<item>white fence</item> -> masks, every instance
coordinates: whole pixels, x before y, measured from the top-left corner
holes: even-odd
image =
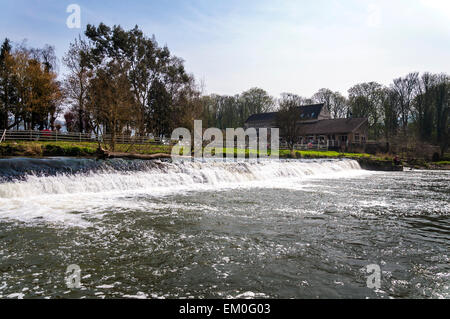
[[[7,131],[5,130],[1,139],[0,138],[0,143],[3,141],[57,141],[76,142],[110,142],[112,137],[107,134],[98,136],[94,134],[82,133],[64,133],[53,131]],[[116,137],[116,143],[121,144],[169,144],[169,141],[143,136],[131,136],[123,134],[118,134]]]
[[[0,144],[1,144],[5,137],[7,130],[5,129],[0,139]]]
[[[307,143],[303,144],[294,144],[293,150],[312,150],[327,151],[329,147],[329,144],[327,143]],[[289,149],[289,147],[288,143],[284,142],[285,143],[280,143],[279,148],[284,150]]]
[[[44,141],[89,142],[97,142],[99,141],[107,143],[111,141],[111,135],[107,134],[98,136],[94,134],[82,133],[63,133],[55,131],[9,131],[5,130],[0,140],[0,144],[3,141]],[[116,144],[132,144],[141,145],[145,144],[156,145],[173,145],[176,141],[163,140],[156,138],[144,136],[133,136],[122,134],[118,134],[116,137]],[[294,146],[294,150],[315,150],[326,151],[330,148],[328,147],[337,146],[335,141],[329,141],[325,142],[320,142],[296,144]],[[285,142],[280,142],[279,147],[281,149],[289,149],[289,145]]]

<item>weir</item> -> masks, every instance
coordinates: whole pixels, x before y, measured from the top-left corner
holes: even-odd
[[[282,192],[286,189],[293,189],[306,186],[308,179],[343,178],[369,174],[370,172],[362,170],[357,162],[353,160],[299,160],[248,162],[239,163],[210,161],[204,162],[174,162],[127,160],[117,159],[103,161],[71,158],[29,159],[0,159],[0,173],[3,179],[0,183],[0,218],[15,219],[27,222],[42,218],[60,223],[80,225],[83,218],[78,215],[100,211],[116,211],[134,209],[137,205],[144,209],[148,209],[146,201],[134,200],[141,197],[155,199],[170,195],[191,194],[198,192],[215,192],[223,190],[250,188],[274,188],[276,192]]]
[[[196,185],[223,186],[257,181],[268,183],[283,179],[296,179],[300,182],[303,178],[325,178],[337,173],[362,170],[357,161],[349,160],[280,161],[265,161],[257,163],[245,162],[240,163],[211,161],[207,162],[179,162],[175,163],[156,161],[132,161],[118,160],[98,161],[87,159],[13,159],[0,161],[0,173],[4,181],[0,185],[0,198],[34,197],[44,195],[109,192],[114,191],[153,190],[157,188],[184,186],[195,191]]]

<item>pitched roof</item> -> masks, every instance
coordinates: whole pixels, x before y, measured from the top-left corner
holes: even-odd
[[[266,113],[254,114],[249,117],[246,121],[246,123],[251,122],[270,121],[275,121],[276,119],[276,114],[277,116],[278,112],[269,112],[271,113]]]
[[[322,110],[322,109],[324,106],[324,104],[322,102],[321,104],[317,104],[309,105],[299,106],[299,108],[301,111],[300,117],[303,119],[317,119]]]
[[[302,119],[317,119],[322,110],[324,106],[323,102],[322,104],[305,105],[297,107],[301,110],[300,117]],[[246,121],[246,123],[251,122],[271,121],[275,121],[277,116],[278,112],[273,112],[269,113],[263,113],[251,115]]]
[[[308,123],[303,124],[300,129],[304,135],[314,134],[326,134],[347,133],[352,132],[357,129],[366,122],[367,122],[367,118],[346,118],[342,119],[337,119],[321,120],[317,122],[308,124]]]

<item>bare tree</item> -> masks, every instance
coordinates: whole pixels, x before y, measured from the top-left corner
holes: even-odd
[[[301,110],[299,106],[302,105],[305,99],[297,95],[288,93],[283,93],[281,98],[279,102],[279,108],[276,119],[276,124],[280,129],[280,134],[286,141],[291,152],[292,156],[294,152],[294,145],[297,143],[300,129],[300,120]]]
[[[111,134],[110,145],[113,152],[116,144],[116,136],[123,132],[124,128],[132,121],[136,113],[136,106],[130,83],[126,75],[118,64],[112,60],[107,66],[97,69],[96,75],[91,81],[89,88],[89,100],[88,107],[91,114],[93,114],[96,128],[103,126],[106,132]]]
[[[372,138],[379,138],[382,134],[381,130],[383,115],[383,97],[384,87],[380,84],[376,82],[370,82],[358,84],[349,89],[349,107],[352,117],[357,117],[368,118],[369,124],[369,133]]]
[[[69,71],[64,81],[64,89],[66,98],[73,108],[68,111],[77,114],[77,120],[76,120],[78,131],[81,132],[87,131],[88,122],[86,110],[87,96],[89,84],[89,80],[92,74],[88,67],[88,62],[86,58],[86,55],[89,49],[89,45],[80,37],[70,44],[69,50],[63,58],[63,62]]]
[[[325,88],[323,88],[313,95],[312,100],[315,102],[320,103],[324,103],[326,109],[331,115],[331,107],[333,99],[334,92],[329,89]]]
[[[409,118],[411,111],[412,101],[414,100],[416,89],[418,82],[418,73],[411,73],[406,76],[394,79],[393,84],[391,86],[392,90],[397,94],[398,98],[399,108],[399,112],[402,129],[404,134],[406,134]]]
[[[329,89],[323,88],[313,95],[312,100],[318,103],[324,103],[327,110],[330,114],[332,118],[343,118],[347,115],[348,111],[347,101],[345,97],[339,92],[334,92]]]
[[[417,127],[418,133],[421,138],[425,140],[430,140],[432,136],[433,124],[433,117],[434,109],[433,105],[434,95],[434,88],[437,83],[437,76],[427,72],[422,75],[418,81],[415,87],[415,97],[414,102],[411,109],[411,114],[415,123],[417,123]]]

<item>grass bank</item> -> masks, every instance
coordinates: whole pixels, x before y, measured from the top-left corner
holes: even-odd
[[[10,141],[0,144],[0,156],[8,157],[13,156],[38,157],[55,156],[88,157],[95,157],[97,152],[98,144],[90,142],[59,142],[54,141],[48,142],[24,142],[20,141],[16,142],[8,142]],[[141,154],[170,153],[171,148],[169,146],[159,145],[147,145],[143,146],[139,145],[135,145],[130,148],[130,144],[116,144],[116,152],[133,152]]]
[[[19,141],[15,142],[10,141],[0,144],[0,157],[38,157],[59,156],[82,157],[96,157],[98,144],[90,142],[69,142],[53,141],[45,142],[35,141],[31,142],[27,141]],[[361,162],[375,162],[381,165],[387,165],[393,161],[392,155],[384,154],[373,155],[362,153],[343,153],[332,151],[319,151],[315,150],[295,151],[292,155],[289,150],[280,150],[279,153],[280,158],[317,159],[348,158],[357,160]],[[116,152],[130,152],[148,155],[159,153],[171,154],[171,146],[161,145],[142,145],[116,144]],[[447,154],[443,161],[435,162],[429,162],[419,159],[403,159],[405,166],[418,169],[450,169],[450,161],[446,158],[450,158]],[[257,150],[251,150],[219,148],[215,148],[212,152],[214,154],[218,152],[225,154],[231,153],[236,155],[245,153],[246,158],[250,153],[259,154]]]

